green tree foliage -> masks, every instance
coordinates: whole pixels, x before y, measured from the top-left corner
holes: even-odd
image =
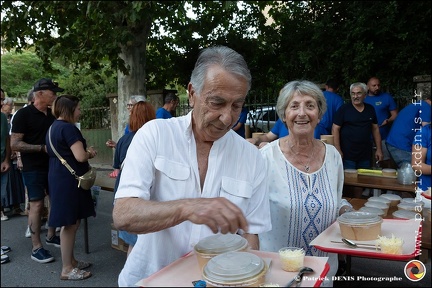
[[[83,64],[78,68],[72,70],[62,65],[54,60],[52,63],[54,68],[49,72],[44,70],[42,61],[34,52],[28,51],[23,51],[23,53],[17,53],[11,52],[3,54],[1,59],[2,63],[1,68],[1,85],[10,97],[18,98],[26,103],[27,92],[39,78],[51,78],[58,82],[61,87],[65,89],[65,93],[74,95],[80,98],[82,107],[85,108],[108,106],[108,100],[105,96],[112,91],[115,91],[117,83],[115,75],[104,72],[110,68],[102,65],[100,69],[94,70]],[[57,73],[52,73],[53,69]]]
[[[402,1],[307,1],[282,3],[270,9],[269,14],[275,20],[270,29],[263,29],[258,39],[269,44],[260,56],[269,64],[260,66],[266,69],[263,73],[279,84],[294,79],[303,78],[322,83],[329,78],[339,78],[344,84],[343,90],[347,96],[350,83],[359,81],[366,82],[372,75],[380,78],[384,89],[399,98],[412,96],[413,86],[413,77],[417,75],[430,74],[431,28],[431,2],[427,1],[406,2]]]
[[[58,80],[55,74],[43,70],[42,60],[33,52],[25,51],[21,54],[13,53],[6,53],[1,56],[1,87],[7,92],[9,97],[20,98],[26,102],[27,93],[38,79],[46,77]],[[65,73],[66,69],[60,65],[55,63],[54,66],[59,71]]]
[[[346,95],[350,83],[357,81],[367,81],[370,76],[379,76],[384,88],[397,97],[410,97],[412,93],[412,80],[415,75],[430,74],[431,28],[431,2],[425,1],[191,1],[2,1],[2,44],[4,48],[21,50],[33,45],[46,66],[51,66],[54,57],[78,67],[86,63],[89,70],[98,70],[105,62],[112,66],[105,71],[118,71],[119,112],[130,94],[145,93],[146,89],[159,89],[171,83],[186,86],[195,61],[201,48],[216,44],[228,45],[243,54],[250,66],[253,78],[252,94],[259,102],[264,97],[276,99],[279,90],[286,82],[296,79],[308,79],[322,84],[329,78],[339,78],[344,84],[341,91]],[[272,25],[267,25],[263,10],[267,7],[273,20]],[[194,16],[190,18],[189,9]]]

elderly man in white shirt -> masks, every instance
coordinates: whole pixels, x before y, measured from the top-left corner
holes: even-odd
[[[119,286],[133,286],[139,281],[164,267],[189,252],[200,239],[218,233],[237,233],[246,238],[251,249],[259,249],[259,240],[257,234],[271,230],[268,191],[265,169],[266,165],[259,151],[256,147],[235,133],[231,128],[238,118],[250,87],[251,77],[248,67],[242,56],[228,47],[217,46],[204,49],[199,56],[188,85],[189,100],[193,110],[186,116],[153,120],[145,124],[136,134],[128,150],[115,200],[113,214],[114,224],[117,228],[139,234],[138,239],[119,276],[118,282]]]

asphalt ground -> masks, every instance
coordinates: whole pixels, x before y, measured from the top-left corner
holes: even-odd
[[[117,287],[117,279],[126,259],[126,253],[115,249],[111,247],[111,233],[113,192],[101,190],[97,210],[97,216],[88,219],[89,233],[89,254],[85,254],[83,222],[78,231],[76,240],[75,253],[77,259],[94,263],[89,269],[93,275],[89,279],[78,281],[70,281],[60,280],[61,262],[60,248],[43,244],[45,248],[50,250],[55,258],[54,262],[41,264],[31,260],[31,240],[24,237],[27,223],[27,216],[11,215],[9,220],[1,222],[1,244],[11,247],[12,251],[8,253],[11,261],[1,265],[1,287]],[[404,273],[404,267],[408,261],[392,261],[372,259],[357,257],[352,257],[351,274],[334,282],[334,287],[430,287],[431,279],[431,258],[430,253],[426,265],[426,275],[422,280],[415,282],[408,280]],[[45,237],[46,229],[41,236]],[[394,279],[391,283],[388,279]]]
[[[112,210],[113,192],[103,191],[100,192],[96,217],[88,217],[89,244],[89,254],[85,254],[84,235],[84,226],[82,221],[76,237],[75,252],[76,259],[93,263],[91,267],[85,270],[91,271],[93,275],[89,279],[77,281],[60,280],[61,265],[61,254],[60,249],[53,246],[46,245],[44,239],[46,235],[46,230],[41,231],[41,236],[45,249],[48,249],[55,258],[54,262],[43,264],[36,262],[30,258],[31,254],[31,239],[24,236],[27,225],[27,216],[14,215],[9,217],[8,221],[1,221],[1,245],[5,245],[11,247],[12,251],[6,254],[10,257],[10,262],[1,265],[1,287],[118,287],[117,280],[119,274],[126,260],[126,253],[115,249],[111,247],[111,236]]]

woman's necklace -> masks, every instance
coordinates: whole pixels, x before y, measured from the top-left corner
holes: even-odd
[[[308,161],[307,164],[304,164],[304,162],[300,160],[297,156],[300,154],[292,149],[294,146],[294,144],[289,146],[291,150],[295,156],[295,159],[303,165],[305,171],[308,172],[310,171],[310,167],[309,165],[314,156],[315,152],[314,145],[312,142],[312,153],[310,157],[308,157]]]

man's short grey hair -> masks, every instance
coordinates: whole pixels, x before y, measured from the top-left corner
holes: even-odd
[[[360,87],[361,91],[362,89],[363,94],[366,94],[368,91],[367,85],[365,83],[361,82],[356,82],[350,85],[350,93],[352,92],[353,88]]]
[[[237,75],[246,79],[248,84],[247,93],[251,87],[251,74],[246,62],[242,55],[230,48],[225,46],[214,46],[212,47],[206,48],[201,51],[197,60],[193,71],[191,75],[190,81],[198,94],[202,92],[203,85],[205,81],[206,75],[209,68],[214,65],[218,65],[219,66],[230,73]]]
[[[146,102],[146,97],[142,95],[133,95],[129,97],[131,98],[130,99],[133,105],[134,104],[135,104],[139,102]]]
[[[325,112],[327,108],[326,100],[321,89],[314,83],[310,81],[306,80],[296,80],[287,83],[280,91],[277,101],[276,107],[276,111],[281,119],[282,121],[285,117],[285,111],[294,96],[297,94],[305,96],[306,95],[310,96],[316,100],[318,106],[319,114],[319,119],[321,119]]]

